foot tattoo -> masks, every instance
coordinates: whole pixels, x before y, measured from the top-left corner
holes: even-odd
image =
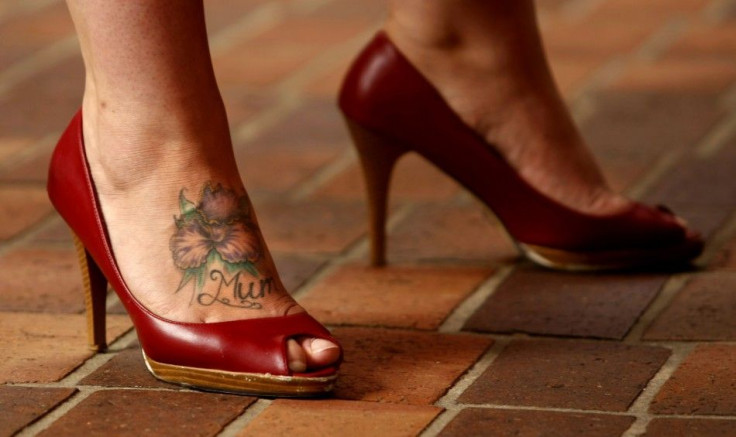
[[[192,297],[189,304],[196,302],[201,305],[208,306],[218,303],[233,307],[249,309],[262,309],[262,304],[258,301],[273,292],[273,277],[261,277],[257,264],[264,258],[264,245],[260,237],[259,230],[252,213],[252,207],[246,194],[239,195],[219,184],[214,185],[210,182],[204,185],[199,202],[195,204],[185,196],[185,189],[181,190],[179,199],[180,215],[174,218],[177,230],[170,240],[170,247],[175,265],[184,273],[176,292],[183,290],[188,284],[192,284]]]

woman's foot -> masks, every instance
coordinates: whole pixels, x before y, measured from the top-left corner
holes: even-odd
[[[124,280],[136,298],[155,314],[174,321],[201,323],[283,316],[304,311],[289,295],[280,280],[272,259],[261,235],[255,215],[236,168],[224,113],[219,101],[198,106],[196,112],[188,113],[184,110],[167,110],[166,114],[158,113],[156,108],[130,108],[101,102],[88,91],[84,104],[84,135],[87,155],[117,263]],[[298,338],[288,341],[289,369],[299,372],[332,364],[340,357],[339,347],[326,339]],[[114,154],[102,151],[115,150]]]
[[[571,208],[585,213],[605,215],[622,211],[630,205],[630,201],[611,191],[572,120],[551,76],[537,33],[533,7],[530,2],[480,2],[476,0],[459,3],[441,1],[436,4],[416,6],[417,1],[394,0],[386,31],[392,41],[439,92],[459,117],[498,150],[525,180],[544,194]],[[452,22],[464,17],[464,26],[454,27]]]
[[[80,42],[86,71],[83,130],[87,156],[119,270],[134,296],[155,314],[176,321],[212,323],[223,321],[281,316],[302,311],[285,290],[263,241],[235,164],[226,116],[212,67],[202,1],[148,0],[87,1],[67,0]],[[301,338],[288,341],[288,360],[293,371],[326,366],[339,359],[339,346],[321,339]]]

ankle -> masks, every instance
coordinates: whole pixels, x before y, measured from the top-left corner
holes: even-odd
[[[534,114],[541,117],[540,111],[567,115],[567,110],[554,82],[545,57],[534,36],[521,37],[518,32],[496,30],[485,35],[448,25],[431,26],[397,16],[391,16],[385,24],[384,29],[391,40],[407,58],[438,91],[449,105],[468,126],[491,142],[495,140],[498,129],[506,125],[513,113]],[[567,137],[575,130],[570,120],[565,119],[563,125]]]
[[[219,93],[216,89],[201,95],[182,96],[178,97],[165,93],[149,96],[145,99],[106,97],[104,92],[98,92],[96,87],[88,83],[83,99],[84,127],[91,126],[97,135],[93,141],[112,136],[133,135],[141,140],[157,138],[163,141],[172,140],[183,140],[200,137],[229,138],[227,118],[223,102]]]
[[[218,174],[236,173],[227,120],[222,102],[219,98],[200,102],[181,104],[173,108],[158,104],[144,104],[137,102],[106,102],[93,93],[86,92],[83,103],[84,121],[83,131],[87,156],[97,187],[115,192],[127,191],[151,181],[164,174],[169,178],[173,175],[193,174],[197,168],[216,168]]]

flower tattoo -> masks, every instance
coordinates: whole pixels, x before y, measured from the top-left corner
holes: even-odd
[[[208,276],[213,280],[218,276],[226,286],[233,284],[238,290],[243,287],[238,285],[241,271],[246,271],[256,277],[260,275],[255,265],[261,258],[263,253],[257,227],[251,213],[251,208],[247,195],[238,195],[233,191],[225,188],[220,184],[215,185],[208,183],[204,186],[198,205],[187,199],[182,188],[179,199],[180,215],[174,218],[177,230],[170,240],[170,247],[175,265],[184,272],[177,293],[193,280],[199,303],[208,305],[217,301],[233,306],[233,300],[219,297],[219,292],[214,296],[201,292]],[[222,271],[213,269],[215,265],[224,265],[224,269],[230,273],[237,272],[233,280],[228,281]],[[255,307],[252,303],[248,306],[241,302],[240,307]],[[267,284],[270,289],[270,277]]]

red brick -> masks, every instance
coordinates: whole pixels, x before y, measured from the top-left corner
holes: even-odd
[[[394,200],[426,200],[439,201],[446,200],[458,193],[460,185],[422,158],[414,154],[410,154],[399,161],[393,175],[390,192],[390,198]],[[363,174],[359,164],[355,163],[339,174],[334,177],[313,195],[318,198],[359,199],[365,198],[365,192]]]
[[[478,203],[465,206],[451,205],[421,205],[401,221],[390,233],[387,240],[388,256],[390,262],[474,262],[486,265],[496,263],[505,262],[515,259],[518,255],[502,228],[487,214]]]
[[[686,437],[697,436],[720,437],[730,437],[736,435],[736,420],[704,419],[661,418],[655,418],[650,422],[644,435],[646,437]]]
[[[210,35],[216,35],[217,32],[237,23],[260,5],[267,3],[265,0],[209,0],[205,5],[207,27]]]
[[[6,182],[39,183],[41,184],[46,183],[51,156],[51,152],[53,144],[49,144],[49,146],[35,155],[15,164],[0,174],[0,182]]]
[[[398,267],[374,268],[358,266],[343,266],[329,277],[325,278],[300,299],[300,303],[315,317],[323,323],[346,325],[371,325],[423,329],[436,329],[453,309],[491,273],[490,269],[441,267]]]
[[[733,238],[723,246],[715,257],[711,264],[712,268],[720,270],[730,270],[728,271],[736,270],[736,238]]]
[[[265,150],[283,150],[295,153],[302,153],[306,150],[325,149],[344,151],[351,143],[341,115],[335,104],[334,97],[327,99],[311,99],[307,100],[277,123],[263,132],[246,147]]]
[[[272,94],[255,91],[248,87],[241,84],[230,83],[232,84],[220,84],[220,90],[225,106],[231,132],[232,131],[237,131],[244,123],[248,122],[255,116],[276,103],[277,97]],[[238,144],[235,144],[237,152]]]
[[[358,23],[362,22],[365,27],[374,20],[355,16],[349,19],[345,16],[339,17],[332,17],[326,14],[318,14],[307,16],[292,16],[277,26],[264,32],[253,39],[253,43],[262,44],[293,45],[300,47],[307,47],[316,46],[322,48],[326,48],[332,45],[337,44],[357,35],[363,30]]]
[[[215,63],[218,80],[223,83],[238,83],[256,86],[269,86],[289,77],[325,50],[338,43],[357,35],[362,29],[353,21],[335,20],[292,16],[278,25],[248,40],[236,45],[226,52],[215,56]]]
[[[74,250],[40,249],[16,249],[0,256],[0,311],[41,311],[63,313],[75,313],[84,310],[81,277]]]
[[[29,138],[4,136],[5,135],[0,134],[0,167],[4,167],[6,163],[14,160],[16,154],[32,144],[32,142]]]
[[[566,274],[534,269],[519,269],[507,278],[466,323],[464,329],[485,332],[505,333],[522,332],[534,334],[621,339],[625,336],[656,295],[667,278],[663,275],[613,275]]]
[[[319,7],[310,14],[313,16],[324,19],[337,20],[348,20],[379,24],[386,16],[388,11],[385,3],[371,0],[343,0],[339,1],[334,1]]]
[[[87,385],[91,386],[114,387],[139,388],[183,389],[180,386],[163,382],[158,380],[147,370],[146,365],[143,359],[140,344],[136,343],[116,353],[114,357],[89,375],[81,380],[78,385],[83,386]]]
[[[734,208],[736,196],[736,185],[733,181],[733,170],[736,166],[736,147],[724,147],[716,155],[706,158],[700,158],[690,155],[683,157],[672,170],[661,178],[658,184],[651,188],[646,198],[676,204],[720,207],[726,214]],[[735,144],[733,139],[729,144]]]
[[[74,394],[78,390],[71,388],[38,388],[14,386],[0,386],[0,420],[3,435],[13,435],[41,417]]]
[[[0,119],[0,131],[5,136],[12,136],[27,137],[38,140],[54,132],[60,133],[68,125],[69,121],[80,106],[84,88],[84,69],[81,56],[77,55],[29,77],[6,93],[0,101],[0,111],[3,115]]]
[[[299,253],[338,253],[357,240],[365,231],[363,219],[365,213],[363,202],[344,202],[314,201],[285,204],[274,202],[254,202],[265,239],[271,250],[277,251]]]
[[[480,404],[494,404],[613,411],[626,411],[642,390],[668,358],[670,351],[665,348],[596,342],[537,340],[517,340],[508,345],[491,365],[459,398],[459,403]]]
[[[658,94],[607,90],[598,94],[595,99],[596,109],[592,116],[581,125],[583,135],[600,162],[608,178],[616,189],[622,190],[628,188],[647,174],[655,163],[661,160],[664,154],[694,148],[707,134],[724,114],[715,103],[713,95]],[[679,166],[674,166],[671,173],[676,174],[681,170]]]
[[[584,18],[592,22],[616,21],[633,25],[644,25],[655,28],[664,24],[673,19],[680,19],[692,17],[708,5],[708,0],[651,0],[644,2],[636,0],[618,0],[614,1],[604,1],[595,4],[596,8]]]
[[[722,117],[723,111],[716,106],[713,95],[698,95],[639,92],[613,91],[607,90],[597,94],[594,98],[595,112],[581,126],[583,134],[593,151],[606,169],[620,169],[615,178],[625,180],[624,186],[628,185],[665,154],[670,152],[694,147]]]
[[[455,334],[443,334],[398,330],[358,328],[338,328],[333,333],[343,346],[345,358],[335,392],[335,398],[405,404],[432,404],[469,368],[492,343],[492,339],[469,335]]]
[[[45,436],[74,435],[100,435],[133,436],[149,435],[164,436],[208,436],[217,434],[226,425],[245,410],[256,399],[247,397],[200,393],[136,390],[107,390],[93,393],[38,435]]]
[[[657,414],[700,415],[716,415],[731,416],[736,415],[736,387],[733,382],[736,378],[736,347],[729,345],[700,345],[685,360],[665,384],[655,398],[650,406],[650,412]]]
[[[576,21],[564,20],[566,21],[548,23],[542,33],[545,48],[552,58],[558,55],[569,56],[577,58],[592,58],[601,60],[633,51],[645,41],[654,30],[651,26],[616,20],[586,20]]]
[[[0,187],[0,223],[4,223],[0,230],[0,242],[9,239],[30,228],[36,224],[51,213],[52,209],[51,203],[48,200],[45,190],[41,188],[18,186],[9,186],[5,187]]]
[[[338,150],[321,148],[301,150],[297,153],[285,150],[264,150],[248,148],[241,148],[236,155],[238,166],[248,189],[251,194],[282,194],[296,188],[323,167],[338,157],[340,152]]]
[[[335,98],[338,94],[344,78],[349,67],[352,61],[352,57],[345,57],[337,66],[321,74],[316,75],[316,77],[307,83],[301,90],[305,95],[313,97],[330,98]]]
[[[0,24],[0,38],[3,42],[3,49],[0,53],[0,69],[4,69],[16,62],[20,61],[26,56],[42,49],[47,46],[73,34],[74,30],[66,6],[61,3],[55,3],[35,11],[31,14],[20,14]]]
[[[29,245],[34,246],[66,248],[70,249],[74,247],[72,238],[72,234],[69,228],[63,220],[58,214],[52,213],[53,218],[47,219],[39,230],[33,233],[32,237],[27,242]]]
[[[253,41],[248,41],[236,46],[231,50],[220,55],[215,56],[214,61],[215,70],[218,82],[225,85],[238,84],[246,84],[256,87],[274,86],[302,67],[318,53],[319,47],[301,47],[296,44],[263,44]],[[256,58],[258,62],[253,62]]]
[[[0,383],[54,382],[61,379],[94,354],[87,350],[86,321],[83,315],[58,314],[11,313],[0,313],[0,338],[3,338],[3,352],[5,359],[0,362]],[[131,328],[131,324],[127,316],[107,316],[107,337],[110,342]]]
[[[584,85],[586,79],[590,78],[598,68],[603,66],[603,59],[591,59],[575,57],[561,53],[550,53],[549,60],[555,82],[562,95],[566,97],[572,97],[579,88]]]
[[[273,256],[275,262],[281,279],[287,290],[292,292],[296,290],[310,277],[325,264],[325,260],[316,258],[280,253],[274,253]]]
[[[610,86],[614,89],[653,92],[665,92],[682,94],[693,93],[719,93],[725,91],[736,78],[736,64],[729,60],[717,59],[699,59],[666,57],[654,63],[647,63],[633,64]]]
[[[511,410],[467,408],[463,410],[438,434],[443,437],[460,436],[475,436],[490,435],[564,437],[573,436],[600,437],[617,436],[623,434],[634,421],[633,417],[625,416],[537,411]]]
[[[676,42],[669,49],[665,55],[669,58],[686,58],[691,60],[696,59],[706,60],[733,59],[733,55],[736,54],[736,27],[733,23],[716,26],[710,26],[696,25],[692,27]]]
[[[682,289],[668,307],[657,318],[648,329],[644,336],[644,340],[672,340],[679,341],[706,340],[736,340],[736,301],[734,301],[734,292],[736,292],[736,275],[725,273],[709,273],[696,276]]]
[[[352,435],[393,436],[416,436],[441,412],[442,408],[431,406],[397,405],[366,402],[333,400],[315,401],[285,400],[280,399],[271,404],[266,410],[261,413],[244,429],[238,434],[242,436],[263,435],[298,435],[304,437],[313,436],[317,437],[333,435],[343,435],[348,432]]]
[[[605,179],[613,191],[621,193],[630,188],[645,177],[647,170],[652,167],[638,164],[627,163],[622,159],[614,159],[599,163]]]
[[[728,3],[724,3],[721,7],[718,16],[719,20],[726,23],[733,24],[736,19],[736,4]]]

